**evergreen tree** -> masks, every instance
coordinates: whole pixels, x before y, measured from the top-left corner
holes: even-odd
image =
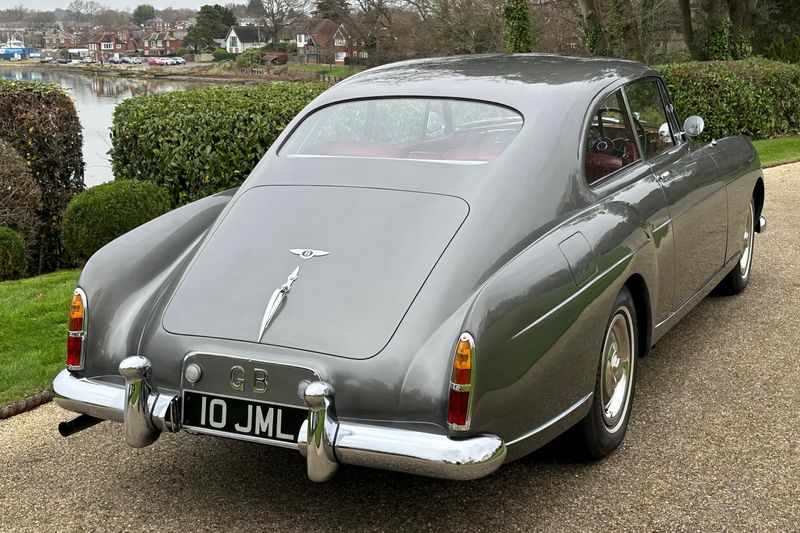
[[[132,17],[134,23],[141,25],[146,21],[155,17],[155,9],[152,5],[146,4],[141,4],[136,7],[133,12]]]
[[[527,0],[507,0],[502,10],[504,25],[504,36],[506,44],[506,50],[510,53],[528,53],[533,51],[534,41]]]

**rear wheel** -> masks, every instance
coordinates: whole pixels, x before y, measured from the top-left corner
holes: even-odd
[[[741,252],[740,258],[738,263],[733,269],[720,283],[716,288],[716,292],[727,295],[734,295],[740,293],[747,287],[752,264],[754,245],[755,213],[754,200],[751,198],[745,225],[742,229]]]
[[[602,459],[612,453],[621,443],[626,433],[634,394],[638,351],[636,334],[637,328],[634,302],[628,289],[624,288],[617,297],[614,308],[609,320],[604,338],[591,409],[587,416],[578,424],[577,431],[578,440],[586,456],[594,460]]]

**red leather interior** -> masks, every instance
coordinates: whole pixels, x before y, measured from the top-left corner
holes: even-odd
[[[621,158],[605,154],[588,152],[586,155],[586,179],[590,184],[623,167],[623,161]]]

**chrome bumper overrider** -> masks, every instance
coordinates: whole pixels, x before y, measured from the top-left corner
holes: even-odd
[[[308,418],[300,430],[298,445],[300,453],[306,457],[308,477],[314,481],[326,481],[335,474],[340,464],[350,464],[455,480],[465,480],[483,477],[498,469],[506,457],[506,446],[498,436],[486,435],[462,439],[452,439],[444,435],[339,420],[336,415],[333,386],[317,380],[306,387],[304,397],[309,410]],[[143,447],[153,443],[163,430],[172,432],[180,430],[179,398],[177,394],[159,393],[152,384],[152,368],[147,358],[136,356],[125,359],[120,365],[120,373],[125,379],[125,385],[99,380],[80,378],[64,369],[53,381],[56,402],[63,408],[96,417],[125,423],[125,442],[134,447]]]

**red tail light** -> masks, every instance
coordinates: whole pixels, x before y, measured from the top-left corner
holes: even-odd
[[[83,354],[83,344],[86,334],[86,296],[82,289],[78,288],[74,292],[70,308],[67,345],[67,350],[66,365],[68,370],[82,370],[84,367]]]
[[[457,345],[454,357],[450,383],[448,411],[448,426],[455,430],[469,430],[472,402],[472,397],[474,382],[475,343],[471,335],[465,332],[461,336]]]

